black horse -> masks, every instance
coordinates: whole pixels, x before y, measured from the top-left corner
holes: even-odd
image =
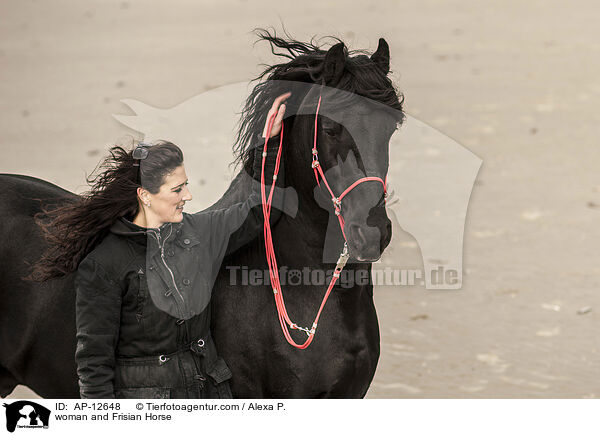
[[[324,95],[317,128],[319,159],[329,184],[337,195],[365,174],[386,178],[389,161],[389,141],[393,131],[403,122],[402,100],[389,79],[389,47],[381,38],[376,52],[369,56],[364,51],[348,52],[341,40],[326,51],[314,45],[276,37],[265,32],[259,35],[273,46],[285,49],[288,62],[268,67],[259,78],[267,78],[255,86],[244,107],[235,154],[244,166],[221,199],[210,208],[220,208],[244,200],[250,189],[250,178],[242,175],[252,167],[252,151],[249,147],[250,139],[260,133],[272,98],[291,88],[293,95],[287,102],[284,136],[285,185],[295,188],[298,195],[298,209],[295,216],[284,214],[271,231],[279,268],[289,270],[331,270],[337,258],[323,252],[327,245],[339,254],[344,241],[323,181],[318,187],[311,168],[315,110],[319,94]],[[363,398],[373,378],[379,357],[379,329],[373,298],[371,263],[377,260],[391,239],[391,223],[387,217],[381,183],[365,182],[353,189],[343,200],[342,213],[351,261],[344,268],[347,274],[365,270],[367,282],[337,285],[324,308],[314,340],[306,350],[299,350],[289,345],[282,334],[270,285],[265,283],[249,287],[244,284],[239,268],[266,270],[265,248],[262,236],[225,258],[214,286],[212,331],[217,347],[233,371],[232,388],[235,397],[311,398],[328,397]],[[75,327],[73,275],[43,283],[33,283],[22,280],[44,249],[44,242],[33,218],[43,204],[58,204],[75,199],[75,195],[49,183],[31,177],[0,174],[0,255],[2,273],[0,280],[0,396],[7,396],[17,384],[27,385],[42,397],[57,398],[78,397],[75,361]],[[287,310],[294,323],[310,327],[328,284],[327,280],[283,287]],[[292,335],[299,344],[307,338],[304,332],[292,330]]]

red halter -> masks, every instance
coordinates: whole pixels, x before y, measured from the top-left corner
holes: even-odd
[[[344,246],[336,265],[332,278],[313,323],[311,329],[301,327],[292,322],[287,313],[285,306],[272,239],[269,219],[272,200],[273,190],[279,169],[283,139],[283,122],[281,128],[280,142],[271,189],[268,199],[266,197],[264,171],[267,152],[266,145],[262,155],[261,188],[264,222],[264,235],[266,251],[266,257],[269,267],[270,277],[279,319],[283,333],[288,343],[299,349],[306,349],[313,340],[320,315],[329,296],[349,256],[344,228],[345,224],[341,212],[341,201],[352,189],[361,183],[368,181],[378,181],[382,183],[384,191],[384,201],[387,196],[387,175],[385,181],[378,177],[363,177],[354,182],[337,197],[328,184],[318,159],[317,142],[317,126],[318,114],[321,102],[321,95],[319,98],[315,118],[314,144],[312,151],[313,160],[311,165],[313,169],[318,185],[320,185],[319,174],[331,195],[335,213],[338,217],[344,240]],[[309,336],[303,344],[296,344],[289,332],[288,327],[292,329],[302,330]],[[276,114],[275,112],[269,119],[265,143],[267,143]]]

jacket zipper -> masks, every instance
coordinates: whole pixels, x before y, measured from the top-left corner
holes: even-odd
[[[167,240],[172,233],[172,226],[170,226],[170,232],[161,243],[161,238],[159,232],[150,231],[157,237],[157,241],[161,250],[161,258],[164,265],[169,272],[177,295],[179,296],[184,307],[185,301],[176,284],[172,270],[168,266],[164,257],[164,246]],[[183,317],[181,310],[178,309],[181,317]]]
[[[168,266],[165,260],[164,255],[164,246],[167,240],[172,233],[172,226],[170,226],[170,231],[161,244],[160,241],[160,231],[157,231],[156,235],[157,237],[157,241],[161,249],[161,258],[163,263],[169,272],[171,276],[176,292],[182,300],[182,306],[185,306],[185,301],[176,284],[172,270]],[[192,358],[195,366],[198,373],[202,373],[200,367],[196,358]],[[188,341],[190,338],[190,333],[187,321],[185,323],[186,334]],[[177,308],[180,315],[180,319],[184,317],[181,312],[178,306]]]

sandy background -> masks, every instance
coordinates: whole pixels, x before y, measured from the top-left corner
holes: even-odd
[[[143,1],[25,1],[0,3],[0,128],[1,172],[29,174],[79,192],[86,176],[117,137],[132,132],[110,116],[131,113],[118,100],[132,97],[165,109],[208,89],[253,78],[260,70],[259,63],[273,60],[264,44],[253,47],[252,28],[274,25],[279,29],[281,20],[297,39],[333,34],[344,39],[351,48],[376,49],[377,39],[383,35],[391,46],[393,79],[406,96],[406,111],[464,145],[484,160],[470,202],[464,241],[464,288],[456,291],[429,291],[419,287],[382,287],[375,291],[382,337],[380,363],[368,397],[434,398],[443,397],[494,398],[593,397],[600,395],[598,256],[600,185],[597,127],[600,113],[595,105],[600,97],[599,28],[600,9],[595,1],[409,1],[395,2],[179,1],[175,2]],[[418,262],[418,251],[408,234],[395,227],[395,241],[405,241],[395,260],[399,265]],[[19,388],[12,397],[24,397],[31,393]],[[592,307],[589,313],[577,314],[582,307]]]

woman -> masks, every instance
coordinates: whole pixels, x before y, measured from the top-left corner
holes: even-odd
[[[246,201],[221,210],[206,211],[191,215],[183,212],[184,204],[193,198],[188,188],[181,150],[170,142],[161,141],[151,146],[141,144],[129,152],[120,147],[113,147],[103,166],[105,170],[96,177],[91,193],[78,202],[50,213],[56,219],[43,225],[50,248],[33,275],[60,276],[77,269],[75,282],[77,337],[76,361],[81,398],[231,398],[229,383],[232,374],[223,359],[219,357],[210,333],[210,296],[213,283],[223,257],[256,237],[262,228],[263,220],[259,183],[253,181],[252,193]],[[291,95],[287,93],[276,98],[268,115],[263,135],[265,138],[270,118],[275,115],[267,148],[265,179],[272,180],[285,106],[283,102]],[[271,225],[279,218],[283,202],[282,188],[283,168],[281,164],[272,203]],[[260,180],[264,142],[263,138],[256,147],[253,169],[254,180]],[[90,221],[94,224],[94,232],[89,229]]]

